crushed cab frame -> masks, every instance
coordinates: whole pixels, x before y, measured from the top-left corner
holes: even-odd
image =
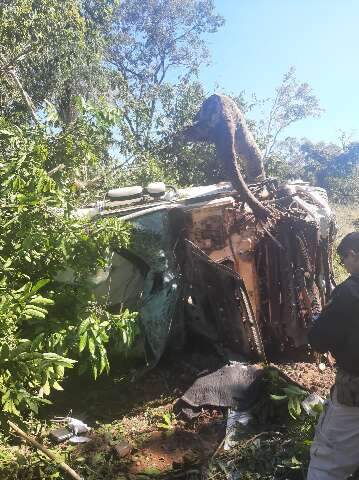
[[[255,195],[265,199],[266,205],[275,206],[275,214],[266,220],[258,221],[249,207],[240,198],[229,181],[214,185],[178,190],[161,185],[159,189],[119,189],[111,191],[108,200],[103,204],[80,210],[76,213],[94,216],[116,216],[133,224],[133,240],[129,249],[114,252],[108,269],[94,278],[94,288],[99,299],[105,299],[113,311],[126,306],[139,312],[141,328],[145,339],[148,364],[154,364],[159,360],[166,348],[180,349],[193,337],[200,338],[222,352],[232,352],[248,359],[268,359],[297,354],[299,350],[306,351],[306,333],[314,316],[318,314],[331,292],[333,286],[332,263],[332,249],[335,232],[335,222],[324,190],[299,181],[281,185],[271,178],[248,186]]]

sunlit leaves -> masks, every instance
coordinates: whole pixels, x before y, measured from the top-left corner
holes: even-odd
[[[36,413],[40,404],[51,394],[52,389],[61,390],[61,381],[67,369],[73,367],[76,358],[80,360],[80,370],[89,365],[95,377],[109,370],[107,346],[114,330],[112,317],[106,311],[104,306],[99,306],[93,300],[88,276],[107,264],[111,249],[128,245],[131,230],[115,218],[93,221],[72,216],[74,198],[69,187],[73,173],[72,164],[76,165],[78,150],[69,145],[66,134],[44,126],[16,128],[11,122],[0,119],[0,125],[4,127],[0,133],[0,209],[0,226],[2,233],[0,240],[0,263],[1,267],[0,288],[0,391],[4,415],[17,415],[29,409]],[[69,168],[59,175],[51,176],[49,166],[56,162],[59,148],[65,146]],[[65,285],[56,282],[58,272],[67,268],[73,272],[73,284]],[[79,128],[76,139],[86,145],[86,118]],[[108,120],[105,115],[101,121],[102,129]],[[68,135],[75,137],[74,126]],[[94,106],[91,115],[97,115]]]
[[[89,314],[79,325],[77,332],[79,351],[82,354],[79,360],[80,364],[79,369],[81,373],[90,370],[95,378],[103,372],[108,372],[110,367],[108,357],[107,344],[112,343],[112,350],[125,353],[130,349],[138,332],[137,315],[126,310],[120,315],[114,315],[107,312],[98,306],[93,305],[89,312]]]

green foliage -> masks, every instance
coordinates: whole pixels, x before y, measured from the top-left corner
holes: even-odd
[[[264,383],[265,387],[260,400],[253,410],[254,421],[249,429],[238,429],[236,437],[237,444],[227,453],[223,453],[218,460],[212,461],[210,465],[209,479],[214,478],[224,479],[232,472],[236,472],[240,477],[249,480],[263,479],[268,480],[301,479],[306,477],[306,473],[309,460],[309,451],[318,417],[321,412],[321,407],[313,410],[314,415],[309,415],[302,411],[301,402],[309,394],[300,388],[286,381],[276,369],[269,367],[265,369]]]
[[[305,161],[304,173],[307,178],[318,185],[326,189],[336,203],[350,203],[359,199],[359,185],[358,181],[359,169],[359,144],[355,142],[351,142],[340,146],[333,144],[324,144],[323,142],[316,144],[306,141],[301,147]]]
[[[180,133],[191,123],[205,98],[205,93],[201,84],[197,82],[183,82],[175,87],[167,86],[167,90],[163,92],[162,99],[163,116],[157,120],[157,127],[160,138],[156,150],[158,160],[166,176],[171,178],[175,184],[182,186],[207,184],[223,180],[224,177],[220,162],[217,160],[214,146],[202,143],[189,144],[182,141]]]
[[[230,454],[230,464],[234,471],[238,472],[241,478],[248,480],[262,479],[267,480],[301,479],[306,478],[306,474],[309,458],[310,441],[313,436],[316,419],[308,417],[291,425],[287,425],[285,431],[279,428],[275,431],[265,431],[261,434],[253,435],[250,434],[241,441],[233,450]],[[228,458],[221,461],[225,466],[228,462]]]
[[[298,418],[302,412],[301,402],[309,393],[293,384],[287,383],[281,376],[278,371],[270,368],[267,368],[265,375],[266,389],[267,395],[269,394],[270,399],[276,402],[286,403],[287,405],[289,415],[294,419]]]
[[[213,0],[190,0],[183,2],[177,0],[159,1],[145,0],[141,2],[134,0],[125,0],[119,3],[118,9],[113,17],[107,40],[107,57],[111,63],[113,75],[112,80],[119,94],[114,100],[125,107],[126,115],[127,135],[131,136],[134,143],[137,147],[148,150],[155,139],[158,118],[164,119],[161,110],[162,96],[167,90],[166,78],[171,70],[178,79],[189,78],[198,71],[200,65],[208,61],[208,51],[203,36],[207,32],[215,32],[223,23],[223,19],[215,13]]]
[[[274,98],[270,100],[271,107],[268,116],[258,125],[260,136],[264,145],[264,157],[265,161],[269,161],[271,155],[275,150],[278,140],[285,129],[292,124],[308,117],[318,117],[322,111],[319,105],[318,98],[314,95],[310,86],[306,83],[299,83],[296,77],[295,67],[291,67],[284,75],[282,83],[276,90]]]
[[[287,387],[282,387],[283,395],[279,395],[273,394],[271,395],[271,399],[277,401],[282,401],[284,400],[288,402],[288,411],[290,416],[295,419],[301,414],[302,410],[301,405],[301,400],[308,394],[298,387],[294,385],[290,385]]]
[[[77,338],[74,342],[78,345],[80,356],[80,363],[79,372],[82,373],[90,369],[95,379],[104,372],[109,372],[110,366],[106,346],[111,339],[113,348],[110,350],[114,353],[126,353],[128,348],[133,344],[137,331],[136,319],[137,313],[130,313],[127,309],[119,315],[112,315],[98,306],[94,304],[91,314],[81,321],[77,329]]]
[[[176,422],[176,418],[174,414],[170,412],[165,412],[162,416],[161,422],[157,424],[158,428],[169,431],[174,429]]]
[[[0,191],[1,207],[0,226],[2,233],[0,240],[1,289],[0,314],[0,389],[2,397],[3,415],[17,415],[28,409],[37,412],[39,404],[45,403],[51,389],[61,389],[60,383],[65,373],[65,368],[71,368],[78,360],[78,371],[91,370],[94,377],[109,371],[108,346],[124,350],[132,344],[136,330],[136,315],[125,310],[122,314],[114,315],[107,312],[104,306],[96,304],[88,277],[99,269],[106,267],[112,248],[126,246],[130,238],[130,228],[114,218],[92,221],[77,218],[72,213],[76,198],[74,180],[83,155],[90,156],[92,165],[102,157],[95,155],[95,148],[100,146],[107,120],[92,106],[66,131],[47,125],[21,128],[4,119],[0,120]],[[57,283],[58,273],[65,270],[72,271],[72,284]],[[59,154],[66,168],[52,175],[51,170],[58,161]],[[93,132],[92,143],[86,138],[89,132]]]
[[[58,354],[39,349],[35,342],[20,337],[21,327],[26,323],[30,324],[35,320],[44,320],[48,314],[47,306],[54,304],[51,300],[43,297],[36,292],[48,282],[40,279],[35,285],[28,283],[16,290],[9,289],[4,276],[0,285],[1,300],[0,305],[0,330],[2,339],[0,343],[0,385],[2,412],[0,419],[2,428],[5,415],[20,415],[20,410],[29,409],[37,414],[39,405],[48,402],[42,397],[49,394],[51,388],[57,389],[61,388],[58,382],[63,378],[65,368],[72,368],[75,361]]]
[[[77,94],[93,95],[102,92],[106,82],[100,65],[104,46],[103,31],[111,14],[114,1],[94,2],[90,11],[90,2],[78,0],[46,0],[42,1],[26,0],[16,0],[11,2],[3,1],[0,10],[0,22],[2,26],[0,34],[0,66],[4,73],[0,78],[0,112],[15,119],[26,118],[28,113],[19,82],[30,97],[36,109],[41,108],[45,99],[53,102],[57,107],[62,121],[69,125],[76,117],[74,99]],[[19,83],[15,79],[13,73],[9,67],[13,68]]]

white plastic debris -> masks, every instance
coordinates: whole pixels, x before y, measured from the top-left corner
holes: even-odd
[[[64,420],[66,420],[69,428],[73,431],[75,435],[77,435],[81,433],[86,433],[90,431],[90,427],[88,427],[85,423],[80,420],[70,417],[68,417]]]
[[[223,448],[224,450],[228,450],[235,446],[237,442],[236,442],[235,438],[236,432],[238,427],[242,427],[246,428],[250,422],[253,418],[252,414],[248,411],[240,411],[233,409],[229,408],[227,418],[226,433],[225,440]]]
[[[326,369],[326,365],[323,363],[319,363],[318,368],[320,371],[324,371]]]
[[[69,442],[73,444],[86,443],[91,441],[91,438],[84,436],[74,436],[69,439]]]
[[[316,393],[312,393],[301,402],[301,404],[303,408],[307,414],[312,416],[316,416],[315,407],[315,406],[324,404],[325,400],[317,394]]]

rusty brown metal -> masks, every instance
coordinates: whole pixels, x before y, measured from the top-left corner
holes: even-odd
[[[330,287],[331,262],[328,253],[328,246],[334,241],[331,234],[324,242],[318,233],[318,225],[312,221],[308,221],[305,214],[299,210],[286,207],[273,208],[274,215],[265,224],[258,222],[248,207],[231,196],[227,196],[185,207],[183,236],[193,247],[185,254],[192,258],[192,269],[194,252],[202,252],[202,274],[197,277],[197,291],[203,288],[212,298],[208,301],[212,309],[222,309],[222,327],[226,332],[228,346],[238,346],[237,351],[247,356],[251,352],[262,358],[286,352],[290,354],[298,348],[306,345],[306,334],[314,315],[318,314],[328,294]],[[226,308],[221,307],[217,294],[223,294],[222,276],[210,275],[203,266],[206,262],[212,266],[212,272],[219,272],[214,266],[225,267],[226,271],[232,270],[234,279],[244,281],[240,297],[234,284],[226,283]],[[206,285],[211,276],[211,286]]]

